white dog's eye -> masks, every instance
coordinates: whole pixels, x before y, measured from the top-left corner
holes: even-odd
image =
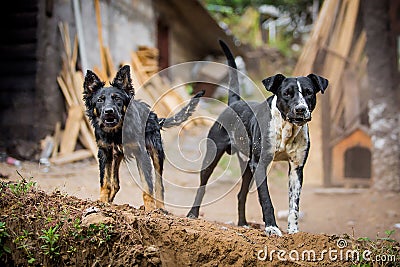
[[[308,89],[305,89],[303,93],[305,95],[303,96],[308,96],[312,95],[312,90]]]

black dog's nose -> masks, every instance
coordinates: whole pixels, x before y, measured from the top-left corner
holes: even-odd
[[[303,105],[302,105],[295,107],[295,110],[296,114],[304,114],[306,111],[307,107]]]
[[[104,114],[113,114],[114,112],[113,108],[105,108],[104,112],[106,113]]]

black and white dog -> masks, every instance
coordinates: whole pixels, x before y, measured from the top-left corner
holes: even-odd
[[[226,152],[231,155],[237,153],[242,173],[242,183],[238,198],[238,225],[247,225],[245,213],[245,204],[250,185],[253,177],[257,186],[259,201],[262,208],[263,220],[265,224],[265,230],[268,235],[283,235],[277,225],[267,183],[267,171],[273,161],[289,161],[289,202],[288,233],[298,233],[299,202],[303,179],[303,170],[309,151],[310,145],[309,132],[307,122],[311,121],[311,114],[316,105],[316,96],[318,92],[324,93],[328,85],[328,80],[315,74],[310,74],[305,77],[286,77],[280,74],[265,79],[261,82],[273,95],[263,102],[249,102],[240,100],[237,67],[233,56],[227,45],[223,41],[219,42],[227,58],[230,76],[228,106],[220,115],[208,133],[207,146],[207,151],[203,162],[200,183],[193,206],[187,215],[190,218],[197,218],[207,182],[222,155]]]

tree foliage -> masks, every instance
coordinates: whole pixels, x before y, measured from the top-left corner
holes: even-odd
[[[263,5],[271,5],[275,6],[279,9],[284,12],[288,12],[292,15],[298,15],[307,11],[309,7],[313,5],[314,0],[201,0],[207,9],[215,13],[220,13],[226,15],[230,15],[235,14],[240,16],[245,12],[246,8],[251,6],[257,8]],[[322,3],[322,0],[319,0],[320,4]]]
[[[289,16],[291,20],[289,27],[279,33],[281,36],[279,42],[283,41],[290,44],[295,36],[304,29],[304,26],[312,23],[313,11],[312,7],[315,1],[316,0],[201,0],[206,9],[212,14],[217,21],[232,32],[241,42],[249,43],[257,47],[260,43],[261,23],[262,23],[271,17],[267,14],[263,15],[258,12],[258,8],[263,5],[269,5],[274,6],[281,12],[281,16]],[[318,0],[320,6],[323,0]]]

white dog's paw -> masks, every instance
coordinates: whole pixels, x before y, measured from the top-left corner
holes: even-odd
[[[296,227],[288,227],[288,233],[290,234],[294,234],[299,232],[298,227],[297,229],[297,225]]]
[[[265,229],[266,234],[269,236],[273,235],[282,236],[282,232],[280,231],[278,227],[274,226],[267,226]]]

